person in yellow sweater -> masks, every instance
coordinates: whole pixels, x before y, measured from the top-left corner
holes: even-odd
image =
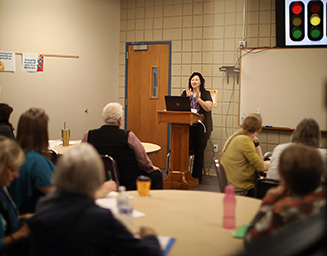
[[[243,120],[242,128],[229,137],[224,146],[221,155],[221,165],[225,168],[228,184],[235,186],[235,194],[249,196],[254,196],[254,191],[256,176],[256,171],[267,171],[269,165],[269,161],[264,161],[260,144],[257,136],[260,132],[262,127],[262,120],[260,116],[256,114],[250,114]]]

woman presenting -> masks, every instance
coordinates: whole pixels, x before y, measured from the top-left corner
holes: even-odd
[[[202,173],[204,158],[204,151],[208,140],[210,136],[213,129],[211,112],[213,104],[210,92],[204,88],[205,80],[201,74],[195,71],[189,78],[189,82],[182,94],[182,96],[186,96],[190,97],[190,103],[192,112],[200,114],[201,116],[202,123],[193,124],[190,128],[190,149],[193,150],[195,156],[194,161],[192,175],[194,178],[198,178],[200,184],[202,181]]]

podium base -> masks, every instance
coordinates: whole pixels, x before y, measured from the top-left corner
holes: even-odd
[[[163,181],[163,188],[166,189],[178,189],[187,190],[188,188],[199,187],[199,180],[196,178],[192,177],[191,173],[187,170],[188,171],[170,171],[167,176]]]

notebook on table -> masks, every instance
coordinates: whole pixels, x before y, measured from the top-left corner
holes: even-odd
[[[190,99],[189,97],[181,96],[165,96],[166,107],[167,111],[191,111],[190,104]]]

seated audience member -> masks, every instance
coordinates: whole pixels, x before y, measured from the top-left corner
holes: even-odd
[[[25,219],[29,217],[28,215],[22,216],[18,216],[18,212],[16,206],[12,200],[6,188],[15,178],[19,177],[18,167],[24,162],[24,154],[22,150],[16,142],[3,136],[0,136],[0,220],[0,255],[22,255],[26,255],[25,246],[27,242],[26,239],[29,235],[29,230],[26,224],[20,225],[19,223],[19,219]]]
[[[0,134],[12,139],[16,139],[15,138],[13,131],[14,130],[13,126],[9,121],[10,116],[13,110],[13,108],[9,106],[10,105],[4,103],[0,103]]]
[[[110,210],[102,208],[96,205],[94,199],[94,194],[104,180],[104,175],[103,164],[96,150],[89,144],[82,143],[66,152],[58,162],[57,168],[54,177],[54,184],[57,190],[40,200],[37,206],[36,215],[27,221],[27,223],[31,230],[31,238],[32,254],[36,256],[59,255],[77,255],[81,256],[98,255],[137,255],[150,256],[161,255],[161,251],[159,243],[152,228],[144,227],[139,230],[141,239],[135,238],[112,214]]]
[[[150,176],[152,182],[151,187],[153,189],[163,189],[163,179],[162,174],[159,168],[153,165],[140,141],[132,131],[126,131],[120,128],[123,113],[122,106],[118,103],[109,103],[104,107],[102,115],[105,124],[98,129],[88,131],[83,137],[82,142],[87,142],[93,145],[101,155],[109,155],[115,159],[117,163],[120,177],[119,181],[121,185],[125,186],[127,190],[136,190],[136,180],[139,175],[145,175]]]
[[[323,186],[321,186],[321,175],[323,171],[323,165],[321,157],[319,153],[316,149],[300,144],[293,144],[286,148],[282,153],[279,160],[279,173],[281,180],[281,184],[277,187],[269,189],[262,201],[261,208],[251,223],[245,235],[245,244],[267,236],[280,231],[285,227],[293,223],[304,220],[309,217],[320,213],[326,206],[326,192]]]
[[[235,189],[235,194],[239,195],[254,196],[255,181],[257,177],[256,171],[267,171],[270,162],[263,160],[262,151],[257,136],[260,132],[262,127],[262,120],[260,116],[256,114],[250,114],[243,120],[242,128],[229,137],[224,146],[221,155],[221,163],[225,169],[228,182],[229,185],[233,185]]]
[[[25,161],[19,170],[20,177],[14,180],[8,189],[20,212],[23,213],[34,212],[36,203],[39,198],[51,192],[54,188],[51,182],[52,177],[55,166],[51,161],[46,158],[46,153],[48,149],[48,116],[43,109],[37,108],[30,108],[21,115],[18,123],[17,136],[17,141],[25,153],[26,157]]]
[[[270,165],[267,174],[267,178],[279,180],[280,179],[278,169],[279,157],[283,150],[289,146],[295,143],[299,143],[316,148],[318,148],[320,144],[321,133],[319,127],[318,123],[313,119],[305,118],[298,124],[291,137],[291,142],[289,143],[281,144],[275,147],[272,154],[271,159]],[[322,158],[326,166],[326,156],[322,154]]]

